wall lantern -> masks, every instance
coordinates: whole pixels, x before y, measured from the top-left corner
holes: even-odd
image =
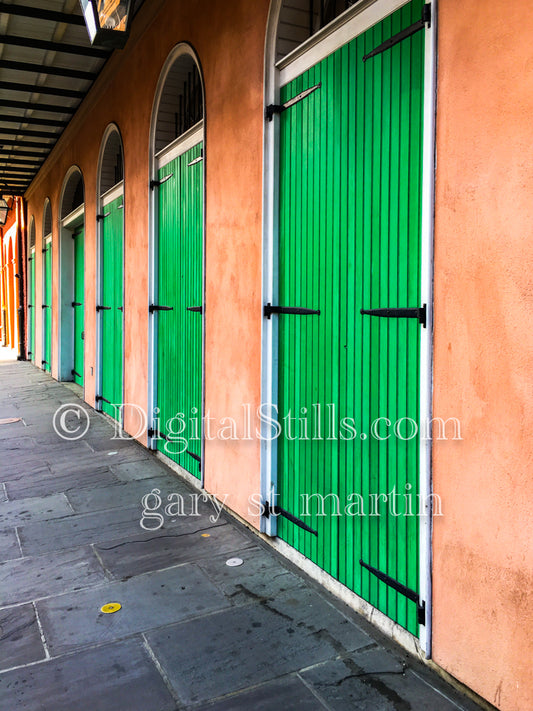
[[[133,4],[132,0],[79,0],[88,32],[91,44],[113,48],[123,48],[129,35],[129,24]]]
[[[0,201],[0,226],[4,226],[6,223],[7,219],[7,215],[10,209],[5,199],[1,198]]]

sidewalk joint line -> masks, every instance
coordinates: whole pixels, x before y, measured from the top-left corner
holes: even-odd
[[[37,623],[42,643],[44,648],[45,657],[48,661],[51,657],[45,637],[44,632],[36,605],[35,601],[32,601],[32,603],[35,613]]]

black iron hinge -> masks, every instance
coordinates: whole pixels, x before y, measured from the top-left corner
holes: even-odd
[[[187,310],[191,312],[202,313],[203,313],[203,308],[202,306],[199,306],[195,307],[187,307]]]
[[[269,501],[263,501],[263,516],[268,519],[271,515],[283,517],[290,521],[297,526],[318,537],[318,532],[312,528],[300,519],[295,516],[278,505],[271,505]]]
[[[44,304],[42,304],[42,309],[49,308],[50,308],[50,305]]]
[[[264,306],[264,316],[268,319],[270,319],[272,314],[281,314],[304,315],[320,315],[320,310],[315,310],[307,308],[298,307],[294,307],[274,306],[269,302]]]
[[[80,302],[74,302],[74,300],[72,303],[72,307],[82,306],[83,304]]]
[[[97,395],[95,398],[96,402],[101,402],[101,401],[105,402],[110,405],[114,405],[109,400],[104,397],[100,395]]]
[[[162,178],[159,180],[155,180],[155,179],[150,181],[150,189],[155,189],[155,187],[158,187],[166,182],[175,174],[171,173],[166,176]]]
[[[108,212],[107,213],[101,214],[97,214],[96,216],[97,222],[100,221],[101,221],[106,218],[112,213]],[[73,235],[74,237],[76,236],[74,235]]]
[[[105,310],[110,310],[113,308],[111,307],[103,306],[101,305],[97,305],[96,307],[96,311],[99,312]]]
[[[173,310],[174,307],[155,305],[157,304],[151,304],[149,307],[149,311],[150,313],[154,313],[156,311],[169,311]]]
[[[404,308],[388,308],[366,309],[361,309],[360,312],[363,315],[368,315],[387,318],[416,318],[423,327],[426,328],[426,319],[427,315],[425,303],[422,307]]]
[[[431,4],[425,4],[423,10],[423,14],[421,19],[388,39],[374,49],[362,57],[364,63],[369,59],[391,48],[395,45],[406,39],[427,26],[431,27]]]
[[[149,438],[160,438],[165,440],[166,441],[171,441],[168,437],[163,434],[158,430],[151,428],[147,429],[147,434]]]
[[[78,373],[78,372],[73,369],[71,370],[71,374],[81,378],[83,376]]]
[[[321,82],[303,91],[283,104],[271,104],[266,107],[265,112],[265,117],[267,121],[272,121],[274,115],[279,114],[306,98],[321,87]]]
[[[203,160],[203,147],[199,156],[191,161],[192,162],[187,163],[187,167],[193,166],[193,165],[197,164]]]
[[[416,603],[417,607],[417,620],[420,625],[425,625],[425,601],[421,601],[419,594],[415,591],[409,588],[403,584],[397,581],[387,574],[359,559],[359,564],[387,585],[408,599]]]

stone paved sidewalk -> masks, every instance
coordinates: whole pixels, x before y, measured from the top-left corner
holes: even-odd
[[[212,711],[337,710],[390,711],[394,710],[471,711],[478,708],[419,662],[388,641],[363,620],[301,574],[225,513],[217,519],[213,505],[201,503],[198,516],[180,516],[152,534],[140,529],[141,497],[156,487],[164,496],[175,491],[187,499],[194,491],[144,448],[132,441],[112,441],[112,424],[76,398],[71,389],[26,363],[0,362],[0,609],[0,710],[5,711],[169,711],[192,708]],[[75,402],[88,412],[90,427],[83,440],[67,442],[55,435],[51,418],[59,406]],[[118,601],[123,607],[112,615],[100,612],[101,606]],[[242,558],[243,564],[232,568],[225,563],[231,558]]]

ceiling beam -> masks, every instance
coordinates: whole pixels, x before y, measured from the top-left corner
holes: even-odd
[[[6,123],[17,123],[38,125],[62,128],[68,124],[68,121],[64,120],[43,119],[35,117],[14,116],[8,115],[0,115],[0,121]]]
[[[94,81],[98,73],[46,65],[35,62],[21,62],[9,60],[0,60],[0,68],[8,69],[16,71],[22,71],[63,77],[83,79],[89,81]]]
[[[100,58],[107,59],[111,50],[103,49],[96,49],[90,46],[76,45],[32,38],[4,34],[0,36],[0,44],[24,47],[48,51],[79,55],[90,56],[96,58]]]
[[[11,99],[7,100],[0,98],[0,107],[15,108],[27,109],[29,110],[46,112],[64,114],[74,114],[77,109],[74,107],[69,107],[58,105],[35,103],[31,103],[22,101],[12,100]]]
[[[83,16],[26,6],[12,5],[4,2],[0,2],[0,12],[12,15],[16,15],[26,17],[32,17],[38,19],[47,20],[52,22],[72,24],[84,27],[85,23]]]
[[[2,156],[0,153],[0,163],[9,163],[9,165],[26,165],[32,168],[36,169],[41,166],[43,161],[46,156],[43,153],[41,157],[42,160],[35,159],[31,160],[26,160],[18,158],[14,158],[7,156]]]
[[[14,138],[0,138],[0,150],[11,147],[9,150],[24,148],[38,148],[44,151],[51,149],[53,144],[38,142],[21,140]],[[47,155],[44,153],[39,153],[37,154],[33,151],[26,152],[20,151],[21,155]]]
[[[53,133],[51,132],[37,131],[25,129],[4,127],[0,126],[0,143],[4,143],[4,141],[1,137],[3,135],[8,136],[23,136],[50,139],[57,139],[61,134],[58,132]],[[14,137],[11,141],[16,141]]]
[[[86,92],[75,90],[52,87],[42,86],[12,82],[6,82],[0,81],[0,89],[4,89],[10,91],[15,91],[32,93],[36,93],[82,99],[86,96]]]
[[[8,165],[0,165],[0,170],[4,170],[9,169],[13,174],[17,173],[24,174],[34,174],[39,169],[35,167],[24,167],[12,166],[10,160]],[[2,162],[0,159],[0,163]]]

